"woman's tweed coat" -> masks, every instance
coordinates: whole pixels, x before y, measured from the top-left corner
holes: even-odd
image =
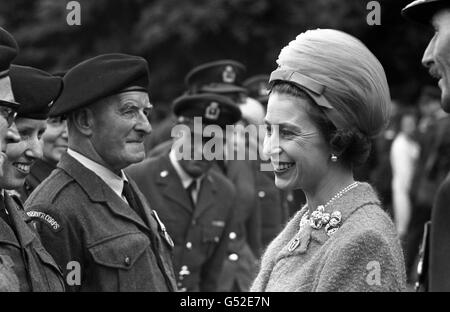
[[[339,210],[342,214],[342,225],[331,237],[327,235],[324,228],[317,230],[305,226],[300,233],[300,245],[292,252],[288,252],[288,245],[298,232],[301,218],[306,211],[306,206],[292,218],[284,229],[269,245],[262,259],[260,271],[252,286],[250,291],[400,291],[405,290],[405,271],[403,254],[395,228],[390,218],[380,207],[379,201],[370,184],[361,183],[326,208],[327,212]]]

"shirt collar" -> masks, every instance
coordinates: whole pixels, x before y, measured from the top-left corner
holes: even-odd
[[[175,150],[172,149],[169,154],[169,158],[171,163],[178,175],[182,183],[183,187],[183,188],[187,189],[194,179],[182,168],[177,159],[176,156]]]
[[[119,197],[123,197],[122,196],[123,185],[124,181],[128,181],[122,169],[121,172],[121,176],[119,176],[114,173],[109,169],[103,166],[81,154],[69,148],[67,151],[67,153],[81,163],[85,167],[93,172],[103,180]]]

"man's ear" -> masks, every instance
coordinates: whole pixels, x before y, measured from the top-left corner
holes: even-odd
[[[71,117],[73,124],[78,131],[88,137],[92,136],[93,132],[94,120],[94,116],[93,111],[89,108],[82,108],[77,111],[73,113]]]

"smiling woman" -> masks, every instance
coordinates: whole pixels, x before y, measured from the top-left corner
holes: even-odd
[[[370,152],[370,139],[381,131],[388,121],[390,112],[390,99],[388,86],[383,68],[373,54],[357,39],[343,32],[327,29],[318,29],[301,34],[282,50],[277,61],[278,67],[270,76],[270,95],[265,119],[267,130],[264,147],[265,153],[270,156],[275,172],[275,184],[283,190],[302,189],[307,197],[307,204],[299,211],[270,245],[262,259],[260,271],[252,287],[252,291],[399,291],[405,289],[405,273],[403,255],[394,225],[381,208],[379,200],[370,185],[353,180],[353,168],[365,162]]]
[[[12,189],[17,190],[21,193],[21,199],[25,200],[26,195],[22,188],[26,179],[30,175],[30,171],[33,165],[37,161],[43,157],[43,151],[42,144],[40,140],[46,128],[47,124],[46,120],[50,109],[48,104],[57,97],[62,87],[62,82],[61,78],[50,75],[50,74],[35,68],[16,65],[12,65],[10,71],[13,94],[20,104],[15,122],[20,138],[20,142],[12,143],[7,145],[6,153],[8,157],[3,167],[4,171],[3,179],[0,182],[1,187],[8,190]]]

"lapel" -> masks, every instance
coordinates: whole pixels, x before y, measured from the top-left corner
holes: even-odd
[[[10,195],[5,192],[4,202],[14,228],[17,239],[20,245],[24,247],[28,245],[35,239],[35,235],[26,223],[28,217]]]
[[[132,209],[99,177],[93,172],[85,167],[70,155],[66,153],[62,155],[62,156],[58,166],[74,179],[80,186],[88,196],[91,201],[105,204],[110,210],[114,214],[130,221],[144,228],[148,229],[148,227],[144,221],[138,216],[136,212]],[[133,184],[134,190],[136,190],[135,184]]]
[[[215,200],[216,186],[213,178],[208,172],[203,179],[201,185],[198,196],[197,201],[196,207],[194,211],[194,218],[198,218],[201,214],[213,206],[215,203],[214,198]]]
[[[186,210],[190,213],[194,210],[191,204],[191,201],[186,191],[183,187],[180,179],[177,173],[171,163],[168,154],[161,157],[158,166],[160,169],[157,173],[156,179],[156,183],[161,186],[162,192],[165,197],[177,203]]]

